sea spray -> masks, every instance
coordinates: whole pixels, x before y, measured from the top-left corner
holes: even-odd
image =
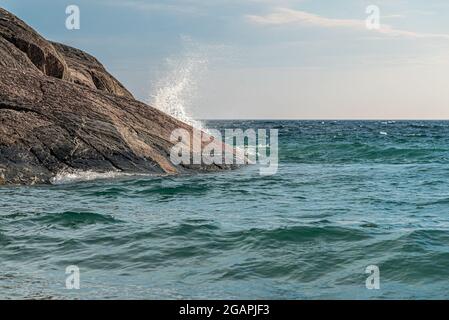
[[[206,70],[208,65],[207,55],[196,45],[189,38],[183,38],[185,45],[185,52],[177,57],[171,57],[166,60],[166,73],[156,83],[154,90],[150,95],[150,104],[162,111],[198,129],[205,129],[204,125],[201,121],[193,119],[190,109],[198,94],[198,84],[199,80]]]
[[[62,171],[52,178],[50,182],[54,185],[70,184],[71,183],[85,182],[97,180],[107,180],[126,177],[143,177],[158,176],[155,174],[127,173],[115,171],[103,172],[97,172],[89,170],[85,171],[81,170],[73,170],[71,171]]]

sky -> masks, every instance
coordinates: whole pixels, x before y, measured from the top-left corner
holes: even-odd
[[[23,19],[46,38],[82,49],[94,55],[139,99],[162,108],[182,108],[187,115],[197,119],[449,119],[449,1],[445,0],[295,0],[69,0],[0,0],[0,5]],[[68,30],[65,25],[67,5],[77,5],[80,9],[80,30]],[[366,28],[367,9],[371,5],[378,6],[380,15],[380,29]]]

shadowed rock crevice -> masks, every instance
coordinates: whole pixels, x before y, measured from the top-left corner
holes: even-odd
[[[35,31],[21,20],[8,12],[0,8],[0,35],[3,39],[11,44],[26,55],[33,65],[39,70],[46,75],[60,79],[69,79],[68,68],[64,60],[55,49],[52,44],[47,41]]]
[[[66,67],[61,59],[48,52],[47,53],[35,44],[20,38],[10,37],[12,38],[4,38],[14,45],[20,50],[26,54],[27,56],[36,67],[46,75],[61,79],[63,79],[66,71]]]
[[[120,172],[146,174],[171,174],[226,169],[226,166],[207,166],[173,165],[170,160],[170,151],[173,145],[169,138],[173,130],[181,128],[192,132],[192,127],[160,111],[134,99],[131,93],[107,71],[97,59],[82,51],[68,46],[47,41],[14,15],[0,8],[0,184],[25,184],[50,183],[52,178],[62,172],[92,171],[101,172]]]
[[[102,64],[94,57],[80,50],[63,44],[52,42],[52,44],[61,56],[63,56],[68,66],[70,75],[70,81],[83,86],[104,91],[115,94],[115,95],[129,98],[133,98],[132,94],[118,81],[108,73]]]

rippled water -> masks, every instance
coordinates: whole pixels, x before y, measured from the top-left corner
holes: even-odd
[[[449,276],[449,122],[347,122],[317,121],[275,122],[209,122],[212,127],[278,128],[280,133],[280,166],[278,175],[263,177],[255,165],[231,172],[173,177],[127,177],[50,186],[0,188],[0,298],[137,298],[154,299],[185,298],[290,299],[309,298],[448,298]],[[380,268],[381,290],[366,290],[365,267],[376,264]],[[65,268],[75,264],[81,269],[81,290],[67,290]]]

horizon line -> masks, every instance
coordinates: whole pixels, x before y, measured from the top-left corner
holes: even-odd
[[[439,119],[428,118],[424,119],[414,118],[406,119],[408,118],[378,118],[380,119],[374,118],[339,118],[234,118],[236,119],[228,118],[205,118],[201,119],[194,119],[200,121],[449,121],[449,118]]]

